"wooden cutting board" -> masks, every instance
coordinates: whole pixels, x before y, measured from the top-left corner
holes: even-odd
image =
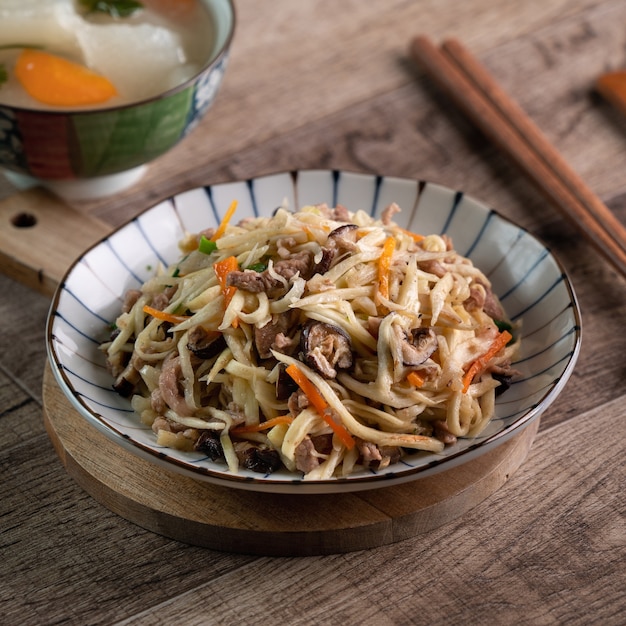
[[[355,493],[315,495],[267,494],[217,486],[168,471],[121,448],[80,416],[56,383],[50,367],[46,365],[43,384],[43,414],[47,431],[58,455],[69,475],[95,499],[112,511],[144,528],[176,540],[218,550],[261,555],[316,555],[367,549],[403,540],[434,529],[460,517],[499,489],[526,458],[538,429],[539,419],[504,444],[475,460],[433,476],[394,486]],[[109,227],[95,219],[77,212],[43,190],[33,189],[0,202],[0,267],[3,272],[44,294],[52,295],[71,263],[87,248],[108,234]]]
[[[46,295],[51,296],[70,265],[85,250],[110,232],[111,227],[92,217],[74,210],[52,194],[41,188],[35,188],[20,192],[0,201],[0,268],[3,273],[28,286]]]

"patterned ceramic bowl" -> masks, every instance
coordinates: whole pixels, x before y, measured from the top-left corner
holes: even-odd
[[[155,97],[118,107],[73,111],[45,111],[0,105],[0,166],[19,187],[38,182],[65,197],[95,197],[115,192],[133,183],[143,174],[146,164],[168,151],[194,128],[211,105],[221,84],[235,27],[235,13],[232,0],[202,0],[212,15],[216,33],[212,54],[200,73],[177,87]]]
[[[52,369],[63,392],[86,420],[122,447],[165,468],[216,484],[251,490],[290,493],[346,492],[392,485],[440,472],[478,457],[519,433],[536,419],[555,401],[571,374],[580,351],[581,321],[574,291],[560,264],[545,246],[526,231],[465,194],[433,184],[409,180],[324,170],[289,172],[248,180],[204,187],[182,193],[151,208],[90,249],[71,267],[54,297],[48,322],[48,350]],[[151,429],[142,424],[128,401],[114,392],[99,344],[110,336],[110,326],[121,310],[124,293],[152,276],[159,262],[166,266],[180,258],[178,243],[186,234],[217,225],[233,198],[238,200],[237,219],[269,214],[286,199],[290,208],[321,202],[364,210],[377,217],[392,200],[405,209],[395,218],[400,226],[422,233],[448,233],[457,250],[485,272],[512,321],[521,324],[522,349],[513,367],[521,373],[497,400],[495,417],[477,438],[461,438],[441,454],[415,452],[379,471],[364,469],[346,477],[311,482],[285,470],[266,475],[244,470],[234,474],[202,453],[182,452],[159,446]]]

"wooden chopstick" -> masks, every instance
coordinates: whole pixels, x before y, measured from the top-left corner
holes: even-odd
[[[472,120],[477,126],[529,176],[552,203],[561,210],[597,249],[622,275],[626,277],[626,229],[566,162],[539,129],[516,103],[510,98],[481,64],[455,39],[447,39],[439,49],[425,36],[421,35],[411,40],[410,53],[413,60],[424,69],[429,76]]]
[[[626,228],[584,182],[515,101],[511,99],[477,59],[457,39],[447,39],[441,47],[474,82],[509,121],[521,136],[535,151],[538,156],[545,162],[562,181],[595,216],[613,237],[622,249],[626,251]]]

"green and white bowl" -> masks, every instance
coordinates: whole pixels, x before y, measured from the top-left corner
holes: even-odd
[[[137,181],[145,171],[146,164],[167,152],[193,130],[213,102],[219,90],[226,67],[235,27],[235,12],[232,0],[202,0],[211,14],[215,29],[215,42],[210,56],[201,71],[188,81],[155,97],[125,105],[85,110],[39,110],[0,105],[0,168],[19,187],[40,183],[62,196],[70,198],[95,197],[117,192]]]

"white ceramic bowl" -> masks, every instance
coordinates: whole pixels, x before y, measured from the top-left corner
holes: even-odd
[[[149,209],[86,252],[72,265],[55,295],[48,320],[47,339],[50,362],[59,385],[82,417],[122,447],[167,469],[221,485],[270,492],[313,493],[352,491],[391,485],[440,472],[484,454],[528,426],[554,402],[572,372],[579,352],[581,337],[580,315],[573,289],[560,264],[541,242],[491,209],[464,194],[431,183],[345,172],[316,170],[283,173],[241,182],[215,185],[182,193]],[[124,292],[149,278],[160,261],[167,266],[179,258],[178,242],[186,232],[195,232],[217,224],[232,200],[238,199],[237,219],[270,213],[286,198],[291,208],[313,203],[343,204],[351,210],[363,209],[377,215],[393,200],[405,210],[395,218],[401,226],[423,233],[446,233],[451,236],[458,252],[468,257],[488,276],[512,321],[522,321],[522,350],[514,367],[523,373],[498,400],[495,418],[477,439],[461,439],[441,454],[414,452],[383,471],[364,470],[347,478],[313,482],[300,480],[297,475],[282,470],[266,476],[245,470],[235,474],[199,453],[186,453],[157,446],[152,430],[142,425],[126,400],[115,393],[98,344],[109,336],[109,325],[119,314]]]

